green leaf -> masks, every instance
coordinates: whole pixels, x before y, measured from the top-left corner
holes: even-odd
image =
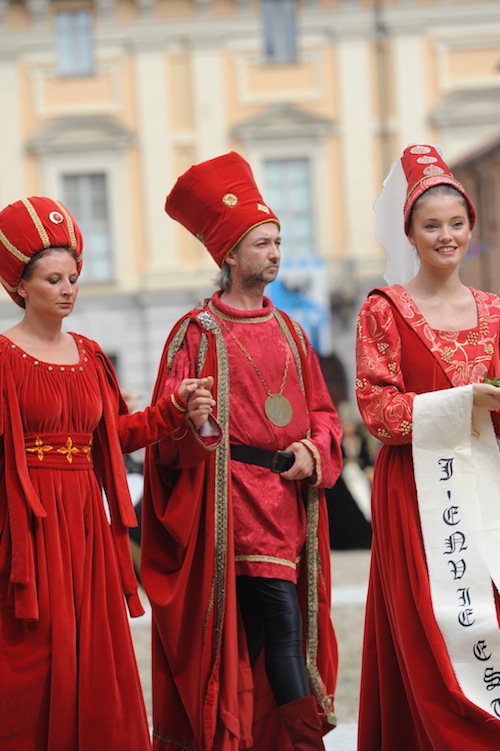
[[[486,372],[483,379],[484,383],[486,383],[492,385],[496,387],[500,387],[500,378],[496,377],[489,378],[487,372]]]

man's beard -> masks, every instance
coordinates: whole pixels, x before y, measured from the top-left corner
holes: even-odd
[[[248,291],[258,290],[258,291],[262,290],[270,283],[274,282],[276,280],[278,273],[279,267],[277,264],[276,266],[268,267],[264,270],[252,272],[245,275],[241,280],[241,287]],[[272,268],[276,268],[276,272],[270,279],[265,272]]]

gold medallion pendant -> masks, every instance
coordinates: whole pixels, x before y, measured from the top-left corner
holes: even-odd
[[[283,394],[283,392],[287,378],[290,361],[290,354],[289,347],[285,339],[286,360],[282,379],[280,389],[278,393],[272,393],[267,384],[261,372],[248,351],[244,345],[236,336],[225,321],[221,318],[220,323],[231,337],[246,357],[254,369],[268,396],[264,404],[265,413],[270,422],[278,427],[285,427],[291,422],[293,414],[293,409],[291,403]]]
[[[287,425],[291,422],[293,414],[292,406],[289,400],[281,394],[270,394],[266,399],[264,407],[267,418],[276,426],[283,427]]]

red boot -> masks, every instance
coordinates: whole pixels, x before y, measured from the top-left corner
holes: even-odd
[[[292,742],[295,751],[324,751],[324,745],[322,740],[323,732],[322,724],[319,717],[315,698],[312,696],[307,696],[283,705],[279,707],[279,713],[282,721]]]

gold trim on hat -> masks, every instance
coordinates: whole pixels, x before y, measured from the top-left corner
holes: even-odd
[[[30,257],[25,255],[16,247],[12,244],[0,229],[0,240],[7,250],[19,260],[26,264],[30,261]]]
[[[279,220],[275,217],[271,217],[268,219],[264,219],[255,223],[246,229],[227,251],[224,256],[220,265],[222,266],[226,259],[228,255],[243,239],[249,232],[257,227],[267,223],[271,222],[275,223],[280,230],[280,224]]]
[[[438,173],[426,174],[415,183],[408,191],[407,196],[405,200],[404,206],[406,206],[412,195],[418,186],[423,182],[433,177],[443,176],[449,183],[457,187],[459,191],[465,194],[466,192],[462,184],[451,175],[446,174],[443,169],[443,173]]]
[[[0,282],[4,288],[8,291],[14,294],[17,290],[17,286],[14,287],[9,284],[1,275],[0,278]]]
[[[60,209],[62,213],[65,217],[67,222],[69,235],[71,240],[71,248],[76,251],[77,247],[77,243],[76,236],[73,219],[62,203],[56,200],[55,203]],[[78,263],[82,257],[82,252],[77,257]]]
[[[23,204],[27,210],[37,230],[41,240],[44,248],[50,247],[50,240],[46,230],[34,207],[28,199],[22,199]]]
[[[236,206],[238,203],[238,197],[233,193],[226,193],[222,198],[222,202],[228,207],[232,208]]]

